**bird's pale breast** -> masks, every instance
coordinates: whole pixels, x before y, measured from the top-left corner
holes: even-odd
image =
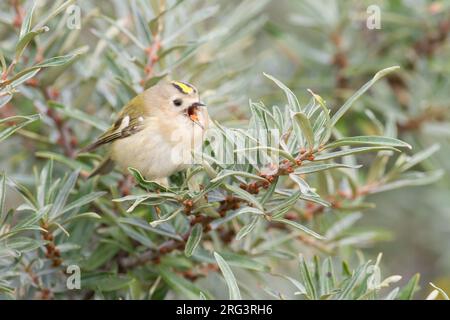
[[[164,178],[192,164],[192,156],[191,149],[200,149],[203,142],[203,130],[185,117],[181,115],[170,119],[163,119],[149,118],[145,119],[146,124],[144,129],[128,137],[114,141],[111,147],[111,158],[125,171],[129,167],[137,168],[146,179],[155,180]]]

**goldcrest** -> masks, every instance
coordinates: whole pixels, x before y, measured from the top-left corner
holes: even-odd
[[[90,152],[104,145],[109,144],[109,152],[105,160],[89,175],[104,174],[110,172],[116,164],[125,172],[129,166],[135,168],[148,180],[163,180],[174,173],[184,169],[192,163],[192,151],[201,149],[206,129],[208,128],[209,118],[206,106],[199,99],[199,92],[194,86],[186,82],[162,80],[157,84],[141,93],[134,98],[122,109],[113,125],[95,141],[80,151],[85,152]]]

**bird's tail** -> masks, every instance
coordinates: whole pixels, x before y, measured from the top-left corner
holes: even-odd
[[[114,162],[110,157],[106,157],[88,176],[87,179],[88,179],[98,174],[103,175],[108,173],[112,171],[114,167],[115,163]]]

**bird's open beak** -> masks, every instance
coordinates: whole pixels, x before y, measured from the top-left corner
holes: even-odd
[[[195,102],[189,106],[186,110],[186,114],[190,119],[193,122],[199,126],[203,129],[204,129],[203,125],[199,122],[198,115],[197,113],[200,106],[201,107],[207,106],[204,103],[199,101],[200,102]]]
[[[198,106],[196,107],[201,106],[205,106],[207,105],[200,101],[198,102],[193,103],[193,106]]]

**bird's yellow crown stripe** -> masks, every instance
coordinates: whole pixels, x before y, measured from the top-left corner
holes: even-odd
[[[191,86],[185,83],[178,81],[172,81],[171,83],[179,90],[183,93],[186,94],[190,94],[195,90]]]

